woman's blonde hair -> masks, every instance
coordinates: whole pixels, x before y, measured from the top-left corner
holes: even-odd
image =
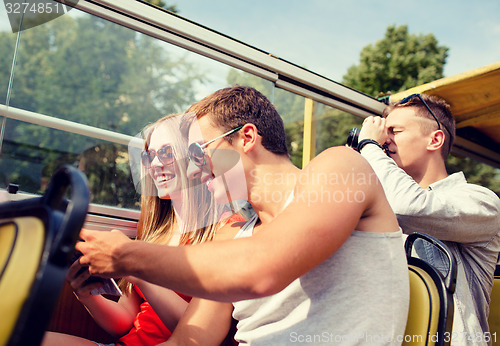
[[[181,121],[181,115],[171,114],[160,119],[151,125],[147,126],[142,132],[145,139],[144,144],[144,150],[148,150],[153,132],[160,126],[164,126],[169,130],[170,138],[165,138],[172,146],[175,163],[179,167],[178,171],[181,178],[181,213],[176,215],[172,200],[159,198],[153,179],[146,168],[141,165],[141,212],[137,227],[137,235],[135,239],[157,244],[167,244],[175,232],[180,232],[180,245],[201,243],[207,241],[213,240],[221,213],[222,206],[218,206],[205,184],[201,184],[199,179],[188,179],[187,174],[188,157],[187,152],[187,138],[181,135],[179,128]],[[124,280],[120,280],[119,286],[127,293],[131,293],[131,284]]]

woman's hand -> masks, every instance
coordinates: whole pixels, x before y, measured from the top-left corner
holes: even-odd
[[[87,266],[83,266],[79,261],[78,257],[70,267],[66,275],[66,279],[72,288],[75,294],[79,300],[84,300],[92,297],[91,291],[102,286],[102,283],[97,277],[96,280],[87,280],[91,277]]]

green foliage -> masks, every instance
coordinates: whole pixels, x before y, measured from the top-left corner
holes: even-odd
[[[316,153],[318,153],[330,147],[345,145],[349,130],[354,127],[360,127],[363,119],[361,118],[339,110],[328,107],[317,119]]]
[[[360,63],[350,67],[343,79],[343,84],[373,96],[377,96],[380,92],[398,92],[443,77],[443,69],[448,53],[448,47],[440,46],[433,34],[423,35],[410,35],[406,26],[388,26],[384,38],[371,45],[364,47],[360,55]]]
[[[156,120],[164,114],[182,112],[195,100],[193,83],[204,83],[205,79],[184,57],[173,57],[164,44],[149,37],[93,16],[64,16],[40,26],[22,32],[10,103],[11,106],[134,136],[146,125]],[[44,187],[43,182],[62,163],[78,164],[89,150],[98,150],[100,157],[91,165],[86,165],[85,171],[91,183],[93,202],[127,206],[135,205],[135,192],[126,165],[127,148],[80,135],[74,135],[40,126],[7,120],[5,144],[0,162],[1,184],[20,183],[22,191],[37,192]],[[16,36],[2,31],[0,35],[0,74],[3,81],[8,81]],[[7,82],[0,86],[1,96],[6,94]]]
[[[302,168],[303,144],[304,120],[293,122],[285,125],[286,138],[288,151],[292,162],[296,167]]]
[[[143,0],[146,2],[150,3],[154,5],[165,9],[171,12],[177,13],[178,11],[177,7],[174,3],[174,5],[167,5],[165,1],[159,0]]]
[[[85,151],[80,155],[78,168],[87,175],[91,194],[94,200],[98,200],[100,204],[111,205],[121,207],[140,207],[139,196],[137,195],[130,177],[128,155],[127,149],[122,146],[110,143],[104,143],[90,148]],[[101,184],[105,182],[106,185]]]
[[[0,33],[0,47],[2,47],[0,54],[0,81],[2,81],[0,84],[0,102],[4,102],[7,96],[8,84],[10,78],[14,47],[16,42],[16,37],[13,35],[5,35]]]
[[[447,170],[449,174],[462,170],[469,183],[476,184],[487,187],[496,193],[500,198],[500,171],[489,165],[477,162],[470,158],[450,156],[446,162]]]

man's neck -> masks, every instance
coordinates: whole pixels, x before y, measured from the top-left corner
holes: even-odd
[[[273,154],[274,157],[269,160],[262,160],[262,162],[256,165],[250,173],[249,180],[249,200],[260,219],[262,223],[267,223],[280,213],[284,207],[295,187],[300,170],[291,163],[288,157],[278,156]]]
[[[420,179],[415,179],[421,188],[427,189],[431,184],[441,180],[448,176],[445,165],[444,161],[440,158],[429,162],[425,171]]]

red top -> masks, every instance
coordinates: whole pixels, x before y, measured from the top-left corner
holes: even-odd
[[[172,332],[166,327],[150,305],[146,300],[139,288],[134,285],[132,286],[138,294],[143,300],[140,306],[140,311],[137,315],[134,320],[133,328],[125,335],[118,340],[117,345],[145,346],[154,345],[166,341],[171,336]],[[222,221],[225,224],[245,220],[239,215],[236,214]],[[188,303],[191,299],[191,297],[175,292]]]
[[[143,300],[140,306],[140,312],[136,315],[133,328],[125,335],[118,340],[117,345],[154,345],[168,340],[172,333],[162,322],[148,302],[146,301],[144,296],[138,287],[134,285],[133,287],[135,290]],[[191,298],[176,292],[180,296],[189,303]]]

